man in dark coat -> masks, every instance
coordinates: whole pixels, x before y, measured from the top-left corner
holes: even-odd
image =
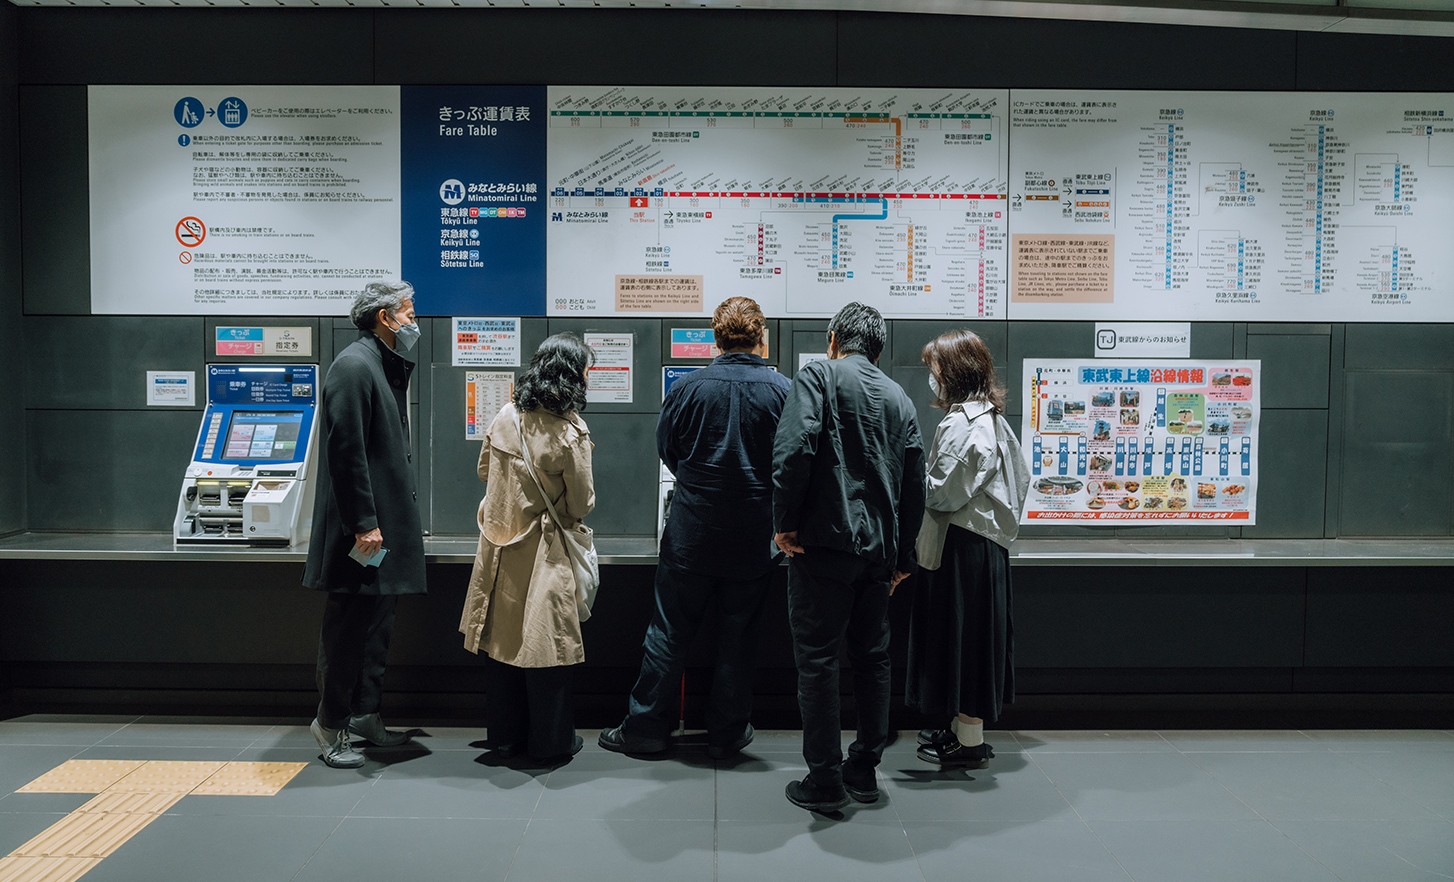
[[[754,739],[751,715],[758,622],[776,562],[770,552],[772,440],[790,383],[766,363],[766,323],[758,304],[746,297],[732,297],[717,307],[713,319],[714,336],[723,353],[708,366],[674,383],[663,404],[656,432],[659,456],[678,482],[662,538],[655,584],[656,609],[645,637],[640,675],[630,695],[628,715],[621,726],[604,730],[598,738],[602,748],[623,753],[655,753],[665,750],[675,716],[677,693],[685,656],[709,609],[718,611],[717,652],[707,712],[708,754],[718,759],[738,752]]]
[[[914,407],[902,389],[876,366],[888,332],[880,314],[871,307],[851,302],[830,321],[828,336],[829,361],[812,362],[796,373],[775,438],[773,513],[777,545],[792,557],[788,581],[789,620],[793,636],[808,776],[787,785],[786,795],[792,803],[814,811],[833,811],[853,800],[870,803],[878,799],[875,771],[887,743],[890,678],[888,607],[889,594],[914,569],[914,548],[924,508],[924,452]],[[858,721],[857,734],[845,763],[840,745],[839,652],[845,641],[853,672]]]
[[[426,593],[423,540],[409,436],[408,385],[414,365],[398,353],[412,348],[420,336],[414,317],[412,285],[371,282],[356,299],[350,314],[361,335],[334,359],[323,384],[320,413],[322,437],[312,530],[303,585],[328,594],[319,646],[317,673],[320,703],[311,728],[328,766],[357,769],[365,759],[350,743],[350,732],[377,746],[396,746],[408,740],[407,734],[386,731],[379,714],[382,682],[398,596]]]

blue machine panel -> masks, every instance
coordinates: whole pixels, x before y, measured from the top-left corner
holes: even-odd
[[[316,408],[317,384],[317,365],[277,366],[210,365],[207,371],[208,406],[194,452],[193,461],[250,467],[256,465],[301,462],[306,456]]]

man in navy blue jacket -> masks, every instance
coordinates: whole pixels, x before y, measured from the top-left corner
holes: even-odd
[[[655,753],[665,750],[675,716],[677,689],[686,653],[708,609],[717,608],[719,621],[716,662],[707,713],[708,753],[716,759],[736,753],[753,740],[750,719],[758,619],[772,576],[772,447],[789,382],[765,363],[766,323],[759,306],[747,297],[732,297],[715,309],[712,328],[722,354],[710,365],[674,383],[663,404],[656,433],[660,459],[676,477],[676,489],[661,542],[655,588],[656,609],[646,635],[640,675],[630,697],[628,715],[621,726],[603,731],[598,739],[602,748],[625,753]]]

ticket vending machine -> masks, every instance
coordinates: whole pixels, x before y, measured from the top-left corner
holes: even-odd
[[[206,373],[208,402],[182,486],[173,528],[176,543],[290,545],[308,540],[312,518],[316,440],[315,421],[318,387],[316,365],[208,365]]]

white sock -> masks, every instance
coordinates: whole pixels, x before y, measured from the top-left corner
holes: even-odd
[[[983,730],[983,720],[981,719],[973,723],[966,723],[957,716],[951,722],[951,730],[956,736],[961,744],[967,747],[974,747],[984,743]]]

